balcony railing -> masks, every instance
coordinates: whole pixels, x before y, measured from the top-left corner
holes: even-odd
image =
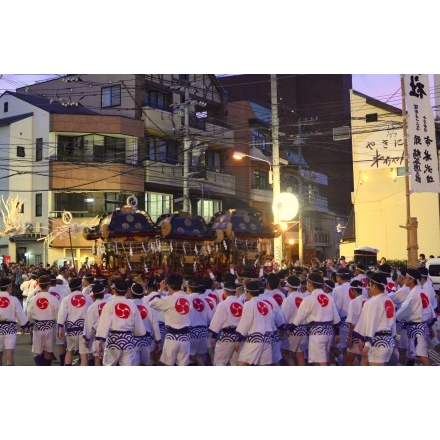
[[[325,197],[319,196],[315,196],[305,199],[303,199],[302,204],[302,209],[305,211],[311,210],[310,211],[328,212],[328,199]]]
[[[304,236],[304,245],[311,247],[328,246],[330,242],[329,237],[329,233],[326,231],[318,230],[314,229],[309,231],[304,231],[303,238]]]
[[[183,166],[179,164],[175,165],[149,161],[145,161],[145,179],[146,183],[161,184],[165,182],[169,185],[180,188],[183,186]],[[196,173],[194,176],[190,175],[189,186],[193,188],[203,188],[212,192],[231,195],[235,194],[235,176],[225,173],[225,171],[217,172],[206,170],[206,178],[202,178]]]

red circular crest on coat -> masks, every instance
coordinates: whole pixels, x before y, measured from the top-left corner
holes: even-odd
[[[223,301],[226,300],[226,295],[224,292],[222,295],[222,299]]]
[[[241,317],[242,315],[243,308],[241,304],[237,302],[233,302],[230,306],[230,310],[231,314],[235,317]]]
[[[60,300],[60,296],[57,292],[53,291],[52,291],[48,293],[52,294],[51,295],[55,297],[59,300]]]
[[[329,302],[329,298],[324,294],[320,294],[317,296],[317,300],[321,307],[325,307],[328,306]]]
[[[267,303],[271,308],[273,311],[273,304],[267,299],[262,300]]]
[[[362,287],[365,288],[366,288],[368,284],[368,280],[367,277],[365,277],[361,279]]]
[[[144,305],[138,304],[137,307],[140,313],[142,320],[146,319],[148,315],[148,311]]]
[[[0,308],[7,308],[9,306],[10,302],[10,300],[6,297],[0,297]]]
[[[366,302],[366,300],[364,300],[363,302],[362,300],[361,308],[363,308],[363,307]]]
[[[354,293],[353,294],[352,289],[349,289],[349,296],[351,300],[355,299],[356,297]]]
[[[106,302],[103,302],[99,304],[98,307],[98,315],[100,316],[102,312],[103,308],[106,304]]]
[[[178,313],[182,315],[184,315],[188,314],[190,310],[190,306],[189,301],[185,298],[178,298],[175,304],[175,308]]]
[[[283,302],[283,298],[281,294],[274,294],[273,297],[276,301],[279,306],[281,306]]]
[[[212,298],[215,302],[217,305],[218,303],[218,299],[217,295],[212,292],[207,294],[209,295],[208,296]]]
[[[212,311],[215,307],[215,301],[211,298],[208,296],[205,298],[208,304]]]
[[[428,296],[423,292],[421,292],[420,295],[422,303],[423,310],[424,309],[426,309],[429,305],[430,304]]]
[[[303,299],[300,297],[296,297],[295,300],[295,305],[298,309],[300,305],[301,304]]]
[[[74,295],[71,299],[71,303],[73,307],[78,308],[82,308],[86,304],[86,300],[84,296],[77,294],[79,295]]]
[[[115,314],[120,318],[125,319],[129,318],[129,317],[131,313],[130,308],[127,304],[121,303],[117,303],[115,306]]]
[[[199,298],[195,298],[194,300],[193,298],[193,306],[195,310],[199,312],[203,312],[203,311],[205,307],[203,300]]]
[[[391,281],[387,283],[387,285],[386,289],[389,294],[395,287],[395,283]]]
[[[49,306],[49,302],[47,298],[38,298],[36,302],[36,306],[40,309],[45,310]]]
[[[266,316],[269,312],[269,308],[267,306],[268,301],[266,300],[263,301],[265,302],[261,301],[257,302],[257,308],[259,312],[262,316]]]
[[[394,303],[390,300],[386,300],[384,304],[386,315],[387,318],[392,318],[394,315],[394,309],[395,311]]]

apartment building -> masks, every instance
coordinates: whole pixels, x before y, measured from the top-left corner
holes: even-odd
[[[191,213],[201,215],[208,221],[235,193],[235,179],[224,168],[225,155],[232,147],[232,133],[226,121],[226,100],[221,86],[213,75],[152,75],[71,75],[20,89],[15,93],[6,92],[0,98],[0,131],[5,157],[9,162],[3,171],[4,176],[0,189],[5,196],[17,192],[25,198],[23,220],[30,225],[24,235],[1,238],[2,254],[11,256],[12,260],[29,258],[33,262],[52,262],[60,260],[75,260],[77,265],[87,256],[93,261],[92,246],[79,233],[57,234],[58,230],[65,228],[62,215],[65,210],[73,214],[72,222],[77,228],[103,214],[123,205],[130,195],[136,196],[139,208],[148,212],[154,222],[162,213],[170,213],[183,208],[185,199]],[[56,238],[49,242],[40,239],[55,232]],[[22,151],[24,141],[25,157],[21,157]]]

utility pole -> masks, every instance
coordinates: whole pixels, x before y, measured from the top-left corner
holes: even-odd
[[[178,104],[174,103],[170,105],[174,109],[178,109],[181,118],[183,113],[183,129],[184,133],[183,146],[183,183],[182,187],[183,197],[183,211],[186,212],[191,213],[191,207],[189,193],[189,169],[190,163],[189,163],[191,143],[189,132],[189,113],[191,109],[193,112],[196,106],[202,107],[206,107],[207,104],[204,102],[190,99],[190,89],[194,87],[195,83],[190,83],[183,85],[171,86],[169,90],[177,90],[184,93],[184,102]]]
[[[272,147],[273,181],[273,201],[277,200],[280,195],[280,167],[279,144],[279,124],[278,113],[277,90],[277,83],[276,74],[271,74],[271,108],[272,130]],[[276,262],[280,263],[283,258],[283,233],[280,237],[274,238],[274,257]],[[274,210],[274,225],[280,225],[280,219],[277,210]]]
[[[189,150],[190,146],[189,131],[189,87],[187,86],[185,90],[184,122],[183,159],[183,211],[186,212],[191,213],[189,194]]]
[[[298,120],[298,132],[299,136],[298,151],[299,162],[300,160],[298,171],[299,175],[298,184],[298,242],[298,256],[300,267],[304,266],[303,265],[303,225],[302,220],[303,198],[303,187],[302,164],[302,154],[301,121],[301,117]]]

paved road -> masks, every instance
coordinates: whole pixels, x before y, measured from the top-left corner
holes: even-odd
[[[32,353],[30,340],[30,336],[28,333],[24,334],[18,333],[17,336],[17,340],[15,354],[15,366],[35,366]],[[59,366],[58,359],[52,362],[52,366]],[[3,357],[3,364],[6,365],[6,356],[4,352]]]
[[[35,366],[33,359],[33,355],[31,351],[30,336],[29,334],[23,334],[17,333],[17,341],[15,353],[15,366]],[[430,358],[432,363],[440,364],[440,354],[434,350],[429,351]],[[52,362],[52,366],[59,366],[58,359]],[[3,355],[3,360],[4,366],[6,363],[5,352]],[[76,362],[77,358],[74,358],[74,365],[78,365],[80,363]]]

